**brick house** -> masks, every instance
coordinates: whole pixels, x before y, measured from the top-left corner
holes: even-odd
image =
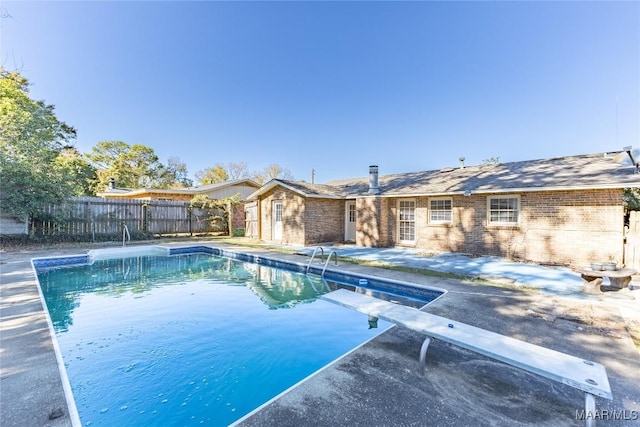
[[[631,157],[625,151],[506,163],[449,168],[437,170],[378,176],[378,166],[370,166],[369,177],[334,181],[327,184],[271,180],[247,198],[256,202],[259,240],[305,245],[333,242],[350,242],[369,247],[407,246],[432,251],[448,251],[479,255],[492,255],[542,263],[580,266],[595,260],[615,260],[623,263],[624,249],[624,188],[640,186],[640,177],[637,166],[623,160]]]

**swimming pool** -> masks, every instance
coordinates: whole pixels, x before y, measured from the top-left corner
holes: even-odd
[[[380,321],[377,329],[370,329],[366,316],[317,299],[319,295],[341,286],[359,286],[362,278],[329,271],[326,280],[302,273],[303,266],[275,260],[203,247],[168,249],[166,256],[141,256],[139,252],[124,258],[79,256],[33,261],[82,423],[88,425],[228,425],[341,356],[385,330],[390,324]],[[371,292],[391,291],[383,294],[395,300],[408,296],[421,305],[441,294],[438,290],[409,291],[410,286],[397,282],[384,282],[370,276]]]

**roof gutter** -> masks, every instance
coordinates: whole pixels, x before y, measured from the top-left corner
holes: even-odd
[[[477,189],[447,192],[419,193],[392,193],[382,194],[374,196],[370,195],[359,195],[354,197],[372,198],[371,197],[391,198],[404,197],[434,197],[460,195],[467,196],[477,194],[510,193],[524,193],[539,192],[562,191],[596,190],[617,189],[621,189],[633,187],[640,187],[640,182],[635,183],[602,185],[594,186],[581,186],[553,187],[529,187],[515,188],[493,189]]]
[[[310,194],[300,190],[280,181],[274,180],[272,181],[251,194],[247,198],[247,200],[256,200],[259,196],[276,187],[280,186],[289,190],[306,198],[331,199],[336,199],[338,200],[347,198],[344,196],[328,195],[314,194]]]

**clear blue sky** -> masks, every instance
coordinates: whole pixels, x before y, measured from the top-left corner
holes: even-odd
[[[186,163],[191,174],[218,163],[246,161],[252,171],[276,163],[290,170],[296,179],[311,180],[311,170],[316,169],[316,182],[367,175],[369,164],[379,164],[381,174],[426,170],[457,165],[461,155],[469,165],[497,155],[504,162],[615,150],[627,145],[640,146],[640,1],[569,2],[54,2],[1,2],[0,7],[9,16],[1,19],[1,61],[4,68],[21,71],[32,83],[31,96],[56,106],[57,117],[78,129],[77,149],[87,153],[98,141],[119,140],[151,146],[163,162],[174,155]]]

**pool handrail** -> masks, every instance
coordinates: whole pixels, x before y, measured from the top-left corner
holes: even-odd
[[[126,241],[130,242],[131,239],[129,230],[127,225],[125,224],[123,224],[123,234],[122,239],[123,237],[122,243],[123,241],[123,247],[126,246]]]
[[[321,257],[324,257],[324,249],[320,246],[318,246],[314,248],[312,255],[307,265],[306,269],[305,274],[308,274],[310,266],[312,263],[316,254],[317,250],[320,249],[321,253]]]
[[[323,277],[328,264],[330,262],[331,256],[331,255],[335,255],[335,265],[338,265],[338,255],[336,250],[331,250],[326,260],[323,268],[321,273],[321,277]]]

